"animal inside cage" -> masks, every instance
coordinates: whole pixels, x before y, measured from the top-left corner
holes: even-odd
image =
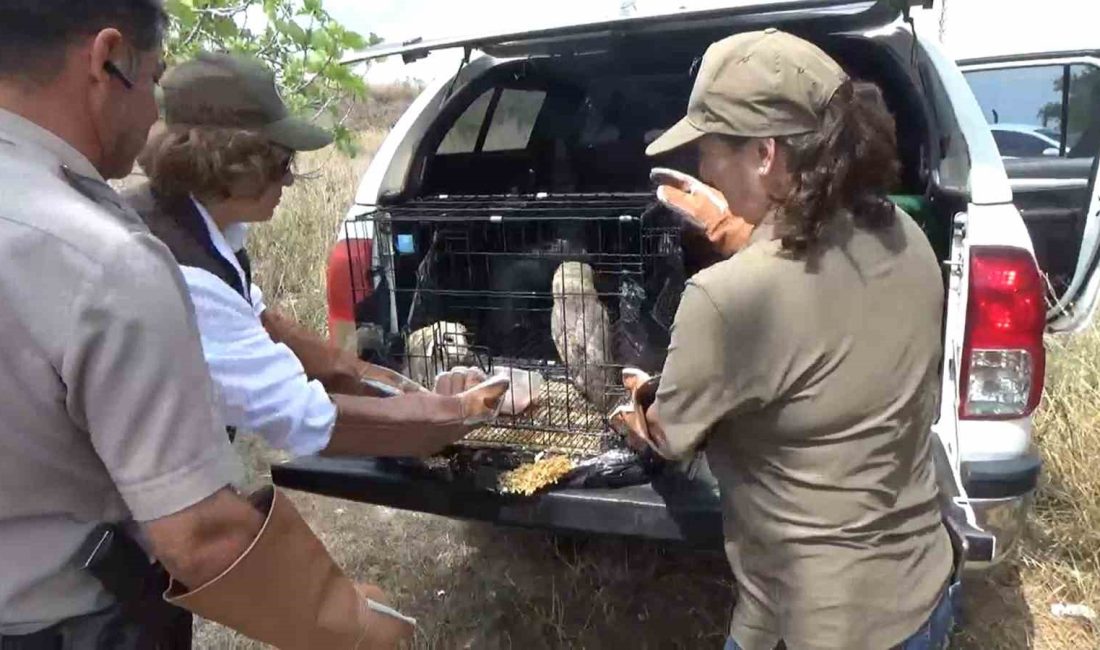
[[[370,305],[367,317],[389,331],[377,342],[374,357],[431,389],[436,374],[457,366],[477,366],[489,374],[508,373],[513,382],[499,419],[471,433],[460,445],[470,448],[550,451],[591,458],[621,445],[623,439],[609,428],[608,413],[627,398],[620,379],[623,366],[659,372],[667,352],[669,332],[685,279],[678,229],[655,216],[651,195],[506,196],[434,197],[375,209],[347,227],[373,230],[375,250],[370,274],[353,269],[353,278],[372,278],[368,285],[352,282],[355,303]]]

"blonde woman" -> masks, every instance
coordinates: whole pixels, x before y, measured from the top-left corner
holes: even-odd
[[[204,353],[216,386],[227,426],[257,433],[274,446],[298,455],[317,453],[386,456],[426,456],[440,450],[495,413],[508,381],[487,382],[481,373],[459,369],[438,383],[437,392],[430,392],[400,374],[367,363],[331,345],[290,318],[266,306],[261,290],[252,282],[250,262],[244,247],[248,224],[271,220],[285,188],[294,183],[293,162],[296,152],[320,149],[332,141],[330,133],[290,115],[276,91],[273,74],[257,61],[223,54],[201,54],[197,59],[169,70],[162,81],[164,116],[138,160],[150,181],[126,196],[155,235],[167,244],[180,266],[196,311]],[[368,388],[365,379],[392,387],[400,395],[386,398]]]

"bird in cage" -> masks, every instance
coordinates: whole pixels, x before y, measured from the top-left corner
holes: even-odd
[[[558,267],[552,279],[553,311],[551,317],[551,334],[560,359],[565,365],[570,379],[592,404],[602,409],[608,405],[614,372],[610,365],[610,324],[607,309],[599,300],[595,282],[595,273],[590,265],[579,262],[565,262]]]
[[[405,375],[429,389],[433,386],[436,375],[462,363],[470,356],[471,338],[465,326],[459,323],[440,321],[421,328],[411,333],[407,338]]]

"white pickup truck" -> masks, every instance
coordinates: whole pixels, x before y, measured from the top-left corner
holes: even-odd
[[[1011,552],[1027,515],[1041,467],[1032,439],[1032,414],[1040,401],[1044,380],[1044,334],[1085,328],[1098,302],[1100,213],[1096,177],[1100,56],[1094,52],[957,63],[946,56],[930,34],[914,33],[905,16],[909,3],[893,0],[751,0],[726,8],[627,18],[531,31],[380,46],[358,59],[400,55],[411,61],[437,49],[464,48],[467,60],[454,76],[431,84],[392,130],[363,178],[329,263],[330,334],[383,364],[401,356],[431,290],[448,294],[433,306],[436,319],[463,324],[461,344],[478,348],[482,365],[535,356],[551,370],[555,363],[545,346],[518,351],[513,344],[543,327],[538,310],[516,307],[517,295],[542,303],[537,287],[516,291],[533,262],[563,250],[537,242],[520,248],[508,227],[536,233],[555,228],[549,239],[580,238],[586,255],[597,255],[624,276],[649,277],[645,224],[649,203],[646,143],[682,115],[696,63],[708,44],[734,32],[776,26],[813,40],[856,77],[877,83],[896,118],[903,184],[895,198],[919,220],[942,262],[946,296],[940,405],[933,431],[945,517],[965,543],[969,567],[989,566]],[[487,487],[483,474],[494,474],[499,457],[480,452],[464,455],[465,472],[440,472],[397,459],[304,458],[273,468],[274,480],[287,487],[410,510],[583,534],[612,534],[717,546],[722,536],[716,488],[704,465],[654,467],[640,461],[630,480],[572,483],[529,497],[508,496]],[[1059,154],[1003,161],[988,123],[996,121],[1032,123],[1058,135]],[[479,312],[461,300],[509,296],[508,304]],[[514,258],[519,265],[484,274],[476,269]],[[519,332],[499,327],[501,311],[519,323]],[[690,158],[657,162],[694,172]],[[452,269],[434,280],[426,285],[427,270]],[[432,358],[446,362],[447,341]]]

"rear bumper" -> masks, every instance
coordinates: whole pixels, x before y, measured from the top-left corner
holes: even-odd
[[[1027,517],[1033,503],[1033,492],[1016,497],[1000,499],[971,499],[970,504],[974,512],[979,527],[990,534],[995,540],[991,561],[973,560],[967,564],[968,570],[981,571],[991,568],[1013,554],[1025,530]]]
[[[688,481],[678,476],[661,477],[650,484],[612,489],[568,489],[551,491],[535,497],[512,497],[433,477],[384,459],[307,457],[272,467],[273,481],[282,487],[367,503],[451,517],[569,533],[612,535],[688,544],[696,547],[718,549],[723,543],[722,518],[717,490],[705,483]]]
[[[1025,531],[1027,517],[1030,512],[1042,464],[1037,454],[1033,453],[1021,458],[1006,460],[966,462],[962,463],[962,477],[978,526],[992,536],[994,544],[990,559],[986,561],[975,561],[968,564],[968,569],[983,570],[997,564],[1014,552]]]

